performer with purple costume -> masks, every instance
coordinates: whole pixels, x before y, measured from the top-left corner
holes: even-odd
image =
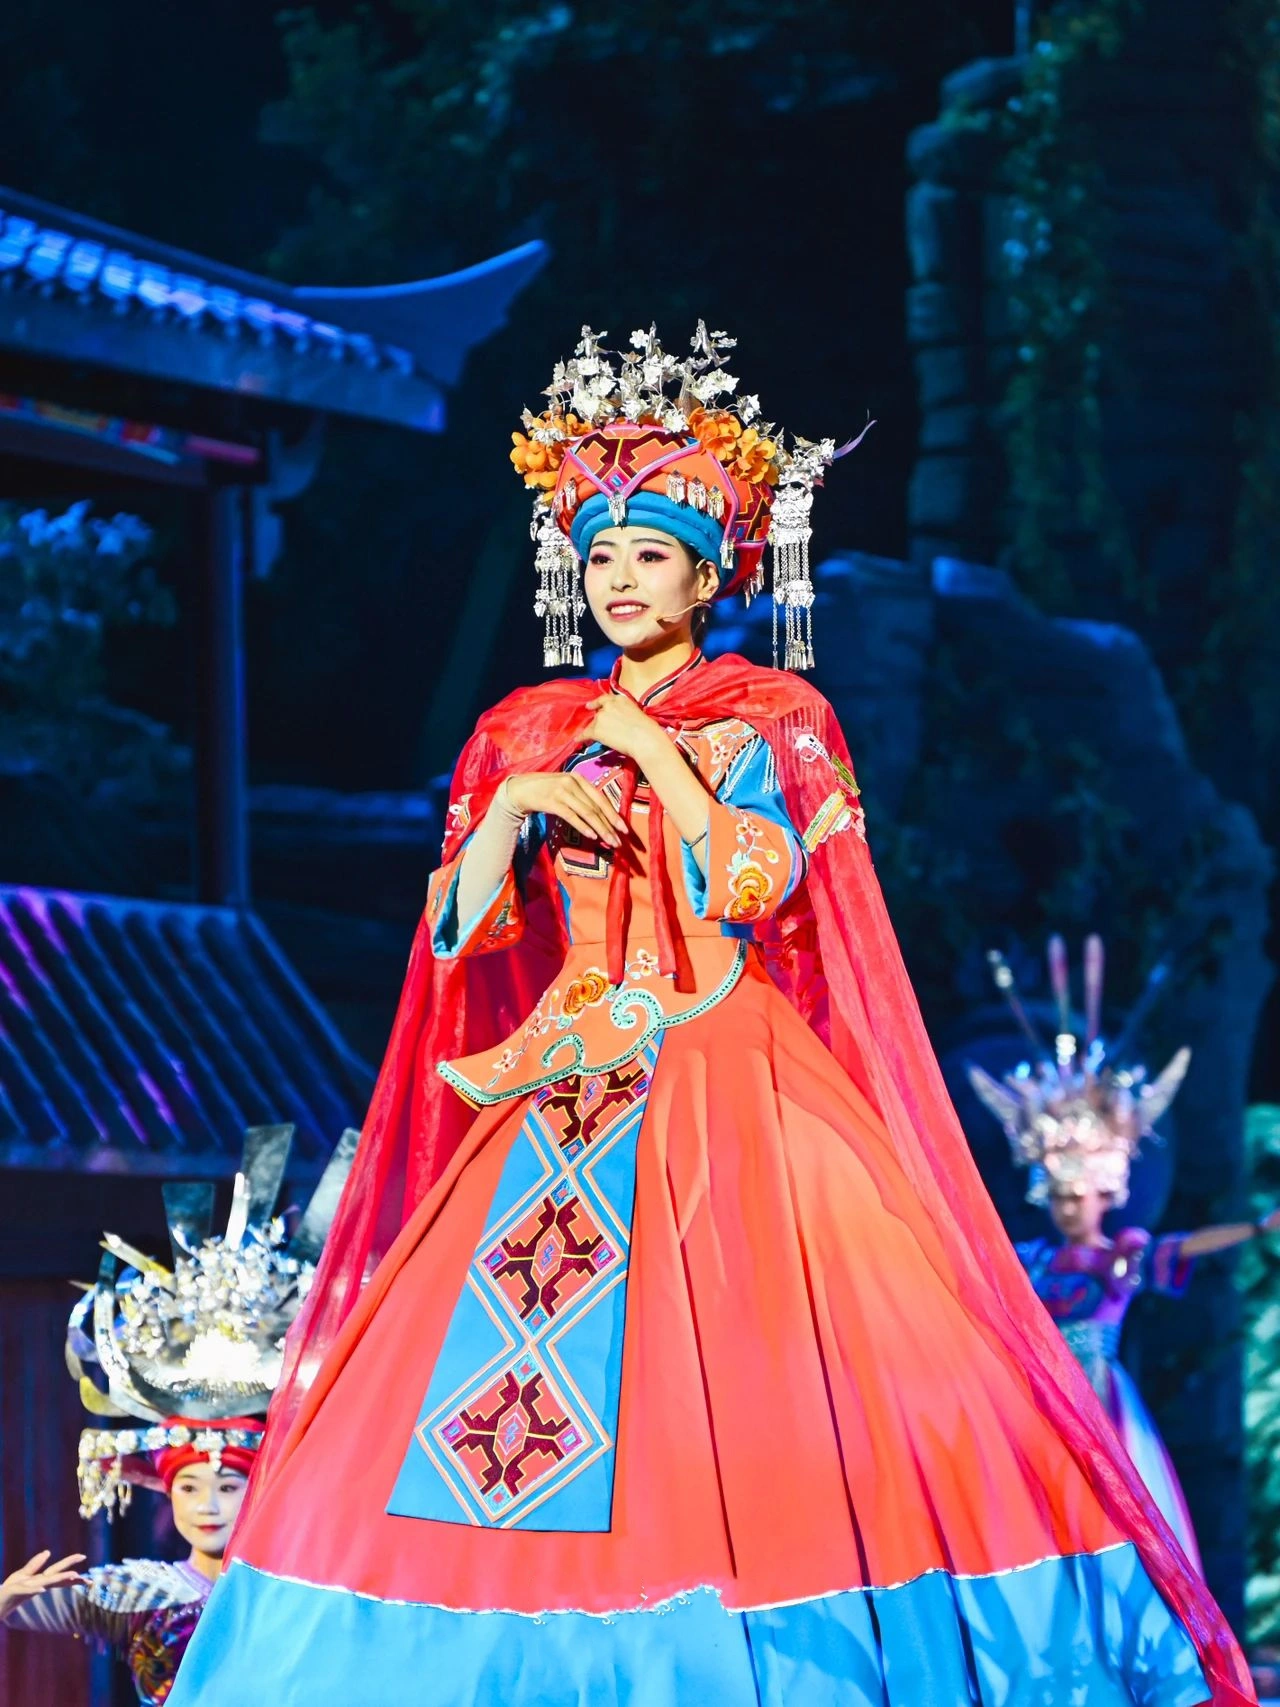
[[[1179,1298],[1185,1290],[1196,1258],[1230,1248],[1280,1225],[1280,1209],[1258,1222],[1208,1226],[1188,1234],[1153,1235],[1142,1227],[1126,1227],[1109,1240],[1102,1231],[1103,1216],[1127,1201],[1131,1160],[1177,1094],[1191,1056],[1183,1047],[1150,1084],[1142,1065],[1121,1066],[1138,1015],[1134,1015],[1118,1045],[1110,1049],[1099,1035],[1104,950],[1096,934],[1085,945],[1086,1031],[1083,1051],[1072,1025],[1066,949],[1060,936],[1051,938],[1047,957],[1060,1018],[1052,1052],[1039,1041],[1014,988],[1013,975],[999,953],[989,955],[997,982],[1042,1059],[1022,1063],[1000,1083],[976,1066],[967,1070],[976,1093],[1007,1131],[1015,1164],[1031,1169],[1027,1202],[1047,1209],[1061,1239],[1041,1238],[1015,1246],[1032,1283],[1096,1391],[1152,1497],[1196,1569],[1202,1569],[1194,1531],[1180,1483],[1159,1431],[1118,1354],[1124,1318],[1132,1299],[1144,1289]]]

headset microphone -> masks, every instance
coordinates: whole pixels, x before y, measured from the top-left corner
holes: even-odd
[[[658,615],[656,619],[660,625],[669,625],[677,621],[685,614],[694,609],[707,606],[711,602],[703,598],[695,601],[677,612]]]

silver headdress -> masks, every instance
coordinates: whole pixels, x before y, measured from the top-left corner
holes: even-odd
[[[212,1182],[167,1182],[162,1188],[172,1253],[172,1268],[108,1233],[96,1283],[78,1302],[68,1322],[65,1359],[87,1409],[100,1419],[128,1420],[129,1426],[86,1429],[80,1438],[79,1469],[82,1515],[127,1508],[132,1483],[154,1484],[149,1455],[189,1444],[216,1460],[227,1447],[253,1448],[261,1430],[231,1425],[264,1415],[281,1370],[285,1335],[305,1298],[355,1152],[358,1133],[344,1132],[291,1238],[275,1212],[295,1129],[291,1124],[252,1128],[246,1134],[226,1232],[211,1234],[215,1188]]]
[[[1167,972],[1158,965],[1116,1046],[1109,1046],[1099,1034],[1105,950],[1096,934],[1086,939],[1084,956],[1085,1036],[1079,1037],[1072,1019],[1068,964],[1064,939],[1055,935],[1048,944],[1049,973],[1057,1007],[1058,1029],[1051,1048],[1042,1042],[1020,1000],[1011,970],[998,951],[987,954],[993,975],[1037,1057],[1023,1062],[1000,1081],[972,1064],[966,1070],[977,1096],[1004,1127],[1015,1163],[1031,1170],[1027,1201],[1043,1207],[1054,1194],[1083,1194],[1090,1186],[1119,1206],[1127,1200],[1131,1162],[1142,1142],[1171,1104],[1185,1076],[1191,1051],[1181,1047],[1158,1076],[1150,1081],[1142,1064],[1124,1064],[1129,1042]]]
[[[759,398],[740,394],[727,360],[737,341],[700,323],[683,362],[662,349],[655,328],[634,331],[625,353],[604,348],[605,335],[585,326],[572,358],[556,365],[542,414],[522,413],[524,432],[513,434],[512,462],[535,494],[532,526],[538,578],[535,611],[545,621],[544,658],[548,666],[583,663],[579,621],[584,609],[573,529],[584,503],[597,498],[614,526],[626,522],[629,500],[642,490],[668,500],[674,516],[696,512],[706,525],[693,528],[701,554],[720,565],[722,595],[741,590],[749,597],[763,590],[762,551],[767,538],[774,550],[775,664],[778,660],[777,615],[785,616],[785,666],[797,670],[812,668],[812,586],[808,549],[812,495],[833,460],[858,444],[790,439],[761,418]],[[625,454],[599,455],[601,435],[630,441]]]

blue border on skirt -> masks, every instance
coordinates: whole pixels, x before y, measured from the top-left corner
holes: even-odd
[[[1192,1707],[1210,1695],[1189,1635],[1158,1595],[1131,1543],[989,1575],[957,1578],[939,1570],[894,1588],[849,1591],[766,1610],[730,1611],[710,1589],[697,1589],[659,1607],[606,1614],[459,1611],[379,1598],[283,1579],[235,1560],[219,1580],[182,1665],[168,1707],[565,1707],[1130,1707]]]

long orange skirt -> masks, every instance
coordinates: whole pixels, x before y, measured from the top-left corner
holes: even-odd
[[[1123,1675],[1131,1659],[1107,1657],[1114,1693],[1094,1688],[1090,1701],[1140,1699],[1180,1707],[1208,1696],[1191,1646],[1032,1399],[1022,1373],[962,1308],[941,1243],[916,1202],[875,1111],[752,958],[738,987],[709,1014],[665,1032],[640,1131],[611,1526],[600,1533],[532,1532],[389,1515],[386,1509],[525,1104],[482,1111],[455,1160],[385,1258],[308,1394],[287,1458],[244,1533],[174,1698],[179,1707],[232,1701],[231,1680],[274,1644],[273,1688],[306,1674],[310,1704],[364,1700],[331,1684],[316,1657],[343,1593],[369,1605],[523,1614],[544,1627],[559,1610],[605,1619],[709,1589],[725,1611],[779,1607],[917,1583],[929,1573],[1010,1582],[1009,1572],[1085,1558],[1124,1558],[1124,1580],[1083,1588],[1073,1566],[1072,1594],[1097,1599],[1085,1622],[1132,1646],[1142,1684]],[[1050,1688],[1053,1628],[1023,1633],[1018,1613],[990,1641],[1030,1647],[1000,1654],[997,1672],[1029,1665],[1045,1686],[1036,1701],[1059,1702],[1084,1678],[1078,1653],[1062,1675],[1062,1695]],[[326,1588],[328,1613],[312,1620],[271,1586]],[[432,1686],[422,1701],[489,1700]],[[828,1676],[823,1700],[863,1702]],[[277,1656],[307,1633],[291,1673]],[[1024,1698],[976,1684],[972,1700]],[[1146,1624],[1145,1644],[1130,1641],[1125,1619]],[[734,1691],[709,1672],[690,1687]],[[912,1707],[931,1707],[934,1696],[918,1688]],[[344,1640],[364,1641],[360,1613]]]

